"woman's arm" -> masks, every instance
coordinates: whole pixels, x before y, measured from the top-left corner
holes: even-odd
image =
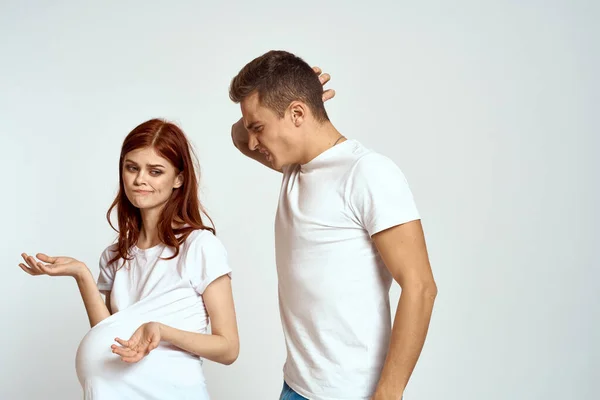
[[[132,363],[137,362],[158,346],[159,341],[165,341],[188,352],[215,362],[227,365],[231,364],[237,359],[239,352],[239,339],[230,278],[224,275],[212,282],[203,293],[203,297],[211,322],[211,334],[205,334],[180,330],[157,322],[152,322],[141,325],[129,340],[115,339],[122,347],[112,345],[113,353],[120,355],[123,361]]]
[[[111,291],[107,291],[105,294],[105,304],[110,315],[114,314],[113,313],[110,301],[111,293]]]
[[[41,253],[37,254],[38,261],[32,256],[23,253],[22,256],[27,265],[19,264],[22,269],[29,274],[35,276],[39,275],[60,276],[71,276],[76,280],[89,320],[90,326],[93,327],[101,321],[111,315],[109,310],[104,302],[94,279],[88,267],[83,263],[75,259],[68,257],[51,257]]]
[[[184,331],[161,324],[159,324],[162,339],[182,349],[207,359],[227,365],[231,364],[237,359],[239,352],[239,338],[231,285],[231,280],[228,275],[224,275],[212,282],[203,293],[203,297],[210,319],[212,334],[203,334]]]
[[[75,278],[89,319],[90,326],[93,327],[103,320],[110,316],[111,314],[101,295],[96,283],[89,269],[83,264],[83,266],[80,273]],[[107,294],[106,302],[109,303],[109,297]]]

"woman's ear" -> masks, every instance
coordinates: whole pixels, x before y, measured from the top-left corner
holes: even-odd
[[[173,188],[174,189],[180,188],[183,184],[184,179],[183,178],[183,172],[182,172],[178,174],[175,180],[175,182]]]

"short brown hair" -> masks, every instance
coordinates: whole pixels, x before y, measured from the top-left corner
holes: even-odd
[[[256,91],[262,104],[271,109],[282,119],[287,108],[292,101],[299,100],[307,104],[318,121],[323,122],[329,120],[322,98],[323,92],[322,85],[313,69],[301,58],[288,52],[272,50],[256,58],[243,67],[237,75],[232,80],[229,91],[230,99],[237,104]]]

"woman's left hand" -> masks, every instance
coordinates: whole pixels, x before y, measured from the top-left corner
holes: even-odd
[[[115,341],[121,345],[121,347],[113,344],[111,347],[113,353],[119,355],[124,362],[135,363],[139,361],[157,347],[160,341],[161,336],[159,323],[155,322],[149,322],[140,326],[134,333],[129,340],[123,340],[119,338],[115,338]]]

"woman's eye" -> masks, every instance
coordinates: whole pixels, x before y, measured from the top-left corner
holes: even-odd
[[[161,174],[163,172],[159,170],[152,170],[151,173],[152,175],[157,176]]]
[[[132,165],[128,166],[125,168],[129,171],[133,172],[137,170],[138,169],[134,166],[130,166]]]

